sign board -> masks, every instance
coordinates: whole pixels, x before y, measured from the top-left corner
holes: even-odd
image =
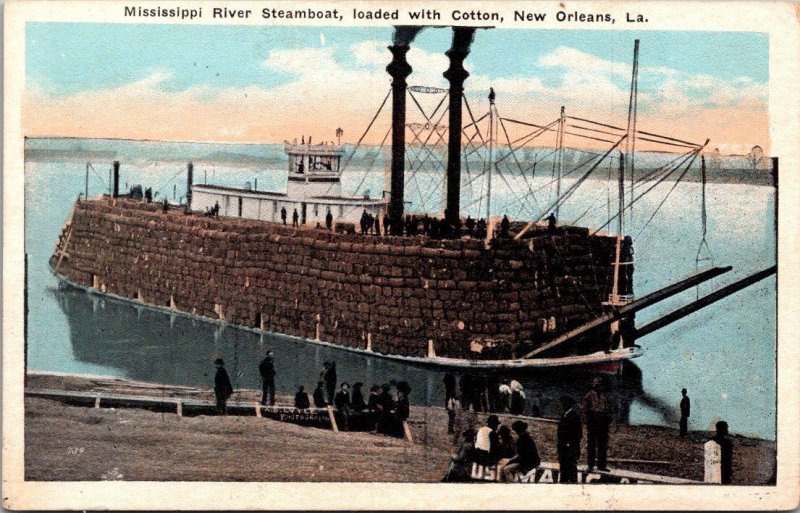
[[[665,483],[670,484],[689,483],[692,481],[664,476],[654,475],[623,471],[595,472],[586,472],[586,468],[582,466],[578,469],[577,478],[579,484],[650,484]],[[544,462],[540,466],[527,473],[516,473],[512,482],[523,483],[558,483],[560,475],[559,464]],[[472,480],[479,481],[495,482],[500,481],[500,474],[496,465],[490,466],[485,466],[473,463],[470,476]]]

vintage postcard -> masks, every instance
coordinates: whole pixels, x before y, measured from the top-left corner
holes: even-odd
[[[639,509],[794,509],[800,497],[797,169],[800,164],[800,9],[796,3],[650,2],[179,1],[17,1],[5,5],[5,96],[3,232],[3,506],[10,509]]]

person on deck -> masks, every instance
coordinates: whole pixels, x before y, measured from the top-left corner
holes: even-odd
[[[214,363],[216,368],[214,391],[216,400],[216,406],[217,410],[220,415],[227,415],[226,403],[233,393],[233,388],[227,372],[225,368],[223,359],[217,358]]]
[[[327,229],[330,230],[332,229],[333,220],[333,216],[329,208],[326,215],[326,221],[325,219]]]
[[[682,398],[680,404],[680,410],[681,414],[680,421],[680,436],[687,436],[688,432],[688,418],[690,415],[690,399],[687,394],[687,389],[683,388],[681,392],[682,394]]]
[[[292,219],[294,228],[298,228],[299,226],[299,215],[296,208],[295,208],[293,212]]]
[[[168,213],[169,207],[168,201],[166,198],[163,200],[162,211],[164,214]]]
[[[374,232],[376,236],[380,236],[381,234],[380,218],[376,215],[374,218]]]
[[[586,415],[587,437],[587,464],[589,472],[593,469],[596,462],[598,470],[605,471],[609,470],[606,466],[610,419],[607,399],[603,389],[603,379],[598,376],[592,382],[592,388],[583,398],[583,409]]]
[[[465,222],[465,226],[469,237],[474,237],[475,233],[475,227],[476,223],[474,219],[472,219],[468,214],[468,216]]]
[[[333,404],[334,402],[336,390],[337,377],[336,362],[330,362],[328,368],[326,375],[326,388],[328,403]]]
[[[563,396],[560,400],[563,412],[558,424],[557,433],[557,447],[560,470],[560,483],[577,483],[577,465],[580,455],[580,444],[582,436],[582,423],[573,398],[568,396]]]
[[[294,404],[295,408],[300,409],[306,409],[310,407],[310,403],[308,395],[305,391],[303,386],[299,386],[298,391],[295,396]]]
[[[324,408],[328,406],[325,400],[324,383],[323,381],[318,381],[317,386],[313,393],[314,406],[317,408]]]
[[[556,232],[556,223],[557,221],[555,215],[551,212],[547,219],[548,223],[547,230],[548,228],[548,233],[552,234]]]
[[[476,460],[479,464],[489,466],[493,465],[498,461],[497,453],[498,455],[499,443],[497,433],[497,429],[500,424],[499,418],[495,415],[489,415],[486,425],[481,427],[477,433],[475,446]]]
[[[280,211],[282,221],[285,226],[287,223],[287,212],[284,206],[281,207],[281,213]]]
[[[485,239],[487,235],[487,227],[485,219],[481,218],[476,222],[476,228],[475,237],[479,239]]]
[[[501,479],[505,482],[512,482],[516,473],[526,474],[540,465],[541,461],[535,442],[528,431],[528,424],[520,419],[512,423],[512,430],[517,434],[516,451],[516,455],[502,468],[501,475]]]
[[[261,404],[266,406],[268,399],[270,407],[275,404],[275,380],[274,357],[273,353],[271,349],[267,349],[266,355],[260,363],[259,366],[259,371],[262,382],[262,393]]]
[[[510,221],[507,216],[508,215],[504,215],[502,220],[501,223],[501,235],[504,239],[505,238],[509,237],[510,225]]]

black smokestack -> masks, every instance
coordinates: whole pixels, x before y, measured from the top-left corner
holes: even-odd
[[[463,84],[469,74],[463,67],[463,62],[469,53],[476,29],[472,27],[453,27],[453,36],[451,48],[446,53],[450,61],[450,66],[443,76],[450,82],[449,95],[449,130],[447,176],[447,196],[445,218],[449,223],[454,225],[458,223],[460,214],[461,158],[462,112]]]
[[[120,161],[113,161],[113,182],[112,197],[115,198],[119,196],[119,177]]]
[[[193,177],[193,163],[189,162],[187,166],[187,190],[186,195],[187,205],[187,209],[191,210],[192,195]]]
[[[406,59],[406,55],[410,48],[410,44],[423,27],[409,26],[397,26],[394,31],[393,40],[394,44],[388,47],[392,54],[393,59],[386,69],[392,78],[392,148],[391,171],[391,186],[389,212],[392,234],[398,235],[402,234],[402,221],[404,210],[404,182],[406,91],[407,85],[406,78],[411,74],[412,70]]]
[[[398,46],[410,46],[418,33],[426,27],[420,26],[396,26],[393,35],[393,45]]]

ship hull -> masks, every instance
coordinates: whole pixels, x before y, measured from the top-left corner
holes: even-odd
[[[623,362],[641,356],[642,352],[639,347],[630,347],[606,352],[600,351],[588,354],[549,358],[487,360],[441,357],[422,357],[391,354],[319,340],[285,334],[280,335],[300,342],[331,347],[367,356],[394,360],[412,364],[445,368],[464,369],[499,369],[536,370],[578,369],[590,372],[613,374],[621,372]],[[175,310],[120,296],[76,283],[55,272],[51,266],[51,271],[59,282],[59,287],[77,289],[86,293],[170,314],[199,319],[209,323],[222,324],[257,333],[272,333],[268,331]]]

